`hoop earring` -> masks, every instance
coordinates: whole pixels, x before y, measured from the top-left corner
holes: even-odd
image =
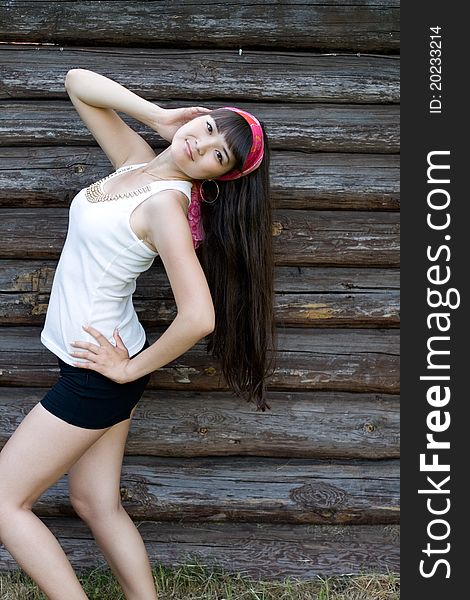
[[[219,187],[216,181],[214,180],[204,180],[200,185],[200,194],[203,201],[207,203],[211,204],[215,202],[219,196]],[[216,194],[214,198],[211,200],[207,200],[207,195],[211,196],[208,189],[204,193],[204,184],[208,184],[209,182],[215,185],[216,190]]]

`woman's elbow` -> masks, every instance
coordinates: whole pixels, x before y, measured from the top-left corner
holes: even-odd
[[[67,90],[69,90],[72,84],[74,79],[87,72],[87,70],[86,69],[78,68],[74,68],[67,71],[64,82],[64,85]]]
[[[214,331],[215,327],[215,319],[213,319],[209,321],[206,328],[205,329],[204,337],[210,334]]]
[[[70,85],[71,79],[75,76],[74,74],[78,71],[80,71],[80,69],[71,69],[67,71],[65,78],[65,86]]]
[[[190,327],[193,332],[197,336],[201,339],[213,332],[215,328],[215,314],[212,312],[206,312],[200,313],[194,312],[186,318],[190,321]]]
[[[198,321],[198,325],[201,337],[202,338],[208,335],[214,331],[215,327],[215,316],[212,312],[211,314],[202,316]]]
[[[64,86],[67,92],[71,92],[72,81],[75,76],[74,73],[79,69],[72,69],[67,72],[64,82]]]

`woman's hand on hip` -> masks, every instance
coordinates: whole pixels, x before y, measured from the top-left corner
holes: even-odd
[[[158,112],[154,118],[148,123],[150,127],[156,131],[162,138],[170,142],[172,141],[174,135],[178,129],[186,123],[197,117],[210,113],[212,109],[198,106],[196,107],[192,107],[172,109],[164,109],[160,107]]]
[[[87,359],[89,363],[74,363],[74,366],[93,370],[98,372],[119,384],[127,383],[123,377],[130,359],[128,351],[119,334],[117,328],[114,331],[113,336],[116,341],[116,346],[112,345],[103,334],[91,326],[82,326],[85,331],[91,335],[98,341],[99,345],[83,341],[70,342],[71,346],[87,349],[82,351],[70,352],[70,355],[78,358]]]

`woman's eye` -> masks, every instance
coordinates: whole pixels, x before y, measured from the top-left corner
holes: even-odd
[[[207,127],[210,133],[212,133],[213,129],[211,124],[208,121],[207,123]]]
[[[216,151],[217,157],[220,163],[222,164],[222,162],[223,158],[221,153],[220,151]]]

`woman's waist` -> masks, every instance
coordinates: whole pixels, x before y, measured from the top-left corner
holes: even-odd
[[[101,345],[105,344],[102,338],[94,336],[84,330],[82,325],[88,323],[100,334],[112,345],[116,346],[116,339],[113,335],[116,327],[119,331],[119,335],[131,356],[141,348],[146,338],[145,330],[136,316],[128,321],[114,321],[106,322],[94,319],[83,321],[79,319],[75,321],[46,319],[45,325],[41,333],[41,342],[63,360],[69,363],[80,363],[85,360],[78,357],[72,357],[71,353],[76,352],[78,347],[70,345],[78,341],[90,343],[94,345]]]
[[[63,360],[58,355],[57,359],[61,372],[66,373],[86,373],[90,371],[82,367],[75,366],[68,363]],[[129,353],[130,357],[132,358],[143,351],[151,345],[145,333],[143,344],[139,341],[138,345],[138,349],[133,348]],[[97,373],[97,377],[98,376],[108,379],[103,375]],[[82,362],[82,360],[77,361],[76,357],[73,358],[74,362]]]
[[[46,337],[60,339],[62,346],[74,341],[95,341],[94,337],[82,328],[86,325],[91,326],[104,336],[109,342],[114,343],[114,332],[117,327],[123,341],[132,344],[142,339],[143,328],[131,302],[124,307],[120,304],[113,308],[107,303],[101,303],[92,307],[73,303],[68,303],[66,307],[50,305],[47,312],[44,328]]]
[[[95,310],[84,313],[85,318],[83,323],[79,324],[80,328],[84,325],[88,325],[99,331],[110,341],[114,340],[113,334],[116,328],[119,330],[120,335],[123,340],[134,341],[141,337],[142,328],[137,315],[132,305],[127,306],[125,310],[111,310],[109,306],[104,305],[100,305],[100,310]],[[82,328],[82,334],[89,338],[89,335]]]

